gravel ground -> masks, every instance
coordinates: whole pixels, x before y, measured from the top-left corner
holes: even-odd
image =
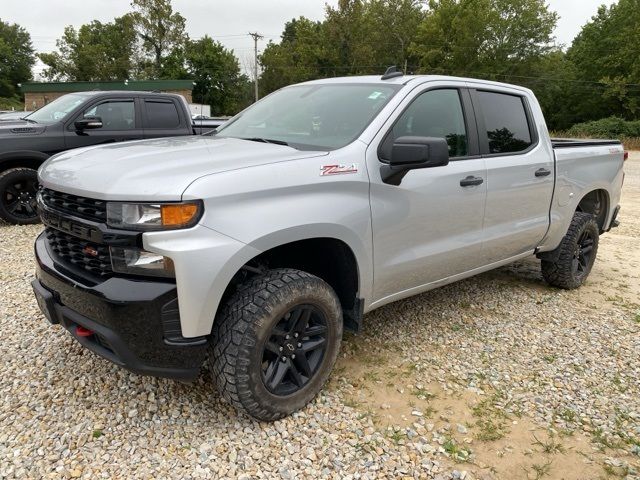
[[[0,478],[326,478],[576,478],[637,478],[640,463],[640,153],[627,163],[621,229],[602,237],[600,255],[588,284],[576,291],[566,292],[548,288],[541,281],[537,262],[530,260],[397,303],[366,316],[364,335],[348,338],[329,386],[308,408],[287,419],[266,425],[248,419],[221,402],[205,372],[195,384],[188,385],[130,374],[82,349],[61,328],[49,326],[38,310],[29,286],[33,271],[32,242],[41,228],[0,226],[0,443]]]

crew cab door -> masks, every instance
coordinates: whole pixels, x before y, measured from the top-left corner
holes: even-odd
[[[372,217],[374,256],[374,303],[383,303],[417,293],[428,284],[471,270],[480,265],[482,230],[486,192],[486,172],[484,160],[478,154],[477,134],[469,93],[463,88],[445,86],[428,88],[420,87],[407,96],[377,135],[367,150],[367,164],[371,180],[370,195]],[[447,139],[450,158],[449,165],[409,171],[398,186],[384,183],[380,172],[394,139],[404,136],[438,137]]]
[[[191,135],[193,132],[192,122],[190,118],[183,118],[185,117],[182,107],[181,109],[174,98],[154,98],[141,98],[142,105],[144,128],[144,138],[152,138]]]
[[[91,104],[65,126],[65,143],[67,149],[109,143],[141,139],[143,134],[135,97],[120,97],[98,100]],[[75,122],[86,117],[99,117],[102,122],[102,127],[98,128],[79,131],[75,128]]]
[[[480,149],[486,162],[487,174],[487,196],[484,225],[483,259],[486,264],[497,262],[534,250],[546,234],[549,224],[549,213],[554,185],[554,159],[550,145],[540,141],[532,110],[527,97],[517,91],[472,89],[471,93],[477,118]]]

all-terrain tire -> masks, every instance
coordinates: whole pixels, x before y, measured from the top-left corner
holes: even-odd
[[[19,225],[40,223],[40,219],[38,215],[35,203],[35,195],[37,188],[37,171],[33,169],[20,167],[6,170],[0,174],[0,218],[11,224]]]
[[[552,253],[555,260],[541,260],[541,267],[542,275],[546,282],[553,286],[565,289],[574,289],[580,287],[586,280],[595,261],[599,242],[599,228],[594,216],[586,213],[576,212],[567,232],[558,248]]]
[[[343,330],[342,311],[338,297],[332,288],[321,279],[308,273],[293,269],[275,269],[249,279],[226,303],[215,320],[209,354],[209,362],[214,379],[222,396],[238,409],[259,420],[272,421],[286,416],[302,408],[314,398],[327,381],[338,354]],[[306,379],[306,384],[292,394],[278,395],[269,390],[265,376],[265,352],[276,327],[280,327],[296,308],[311,308],[324,319],[326,341],[321,359],[316,358],[316,371]]]

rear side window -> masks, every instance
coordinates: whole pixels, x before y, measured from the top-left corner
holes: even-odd
[[[146,100],[145,104],[147,115],[147,128],[177,128],[180,124],[180,120],[177,108],[173,102],[168,102],[152,101]]]
[[[510,153],[523,151],[529,148],[533,143],[526,112],[522,97],[513,95],[482,91],[478,91],[477,96],[484,123],[490,154]]]

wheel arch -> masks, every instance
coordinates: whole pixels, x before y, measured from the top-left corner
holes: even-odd
[[[608,191],[603,188],[598,188],[592,190],[584,195],[579,201],[575,211],[594,215],[601,233],[605,231],[606,224],[609,213],[610,201],[610,196]]]
[[[236,288],[250,276],[266,269],[279,268],[294,268],[317,276],[329,284],[336,292],[343,308],[346,328],[353,331],[359,331],[364,307],[364,299],[369,297],[371,286],[367,280],[371,279],[371,262],[366,253],[365,246],[360,242],[343,227],[331,228],[327,225],[314,227],[308,225],[298,228],[294,228],[272,233],[256,240],[248,245],[254,251],[261,252],[241,264],[227,282],[225,290],[216,308],[216,316],[226,300],[232,295]]]
[[[5,152],[0,154],[0,172],[13,168],[31,168],[36,170],[51,156],[45,153],[36,151],[19,151]]]

